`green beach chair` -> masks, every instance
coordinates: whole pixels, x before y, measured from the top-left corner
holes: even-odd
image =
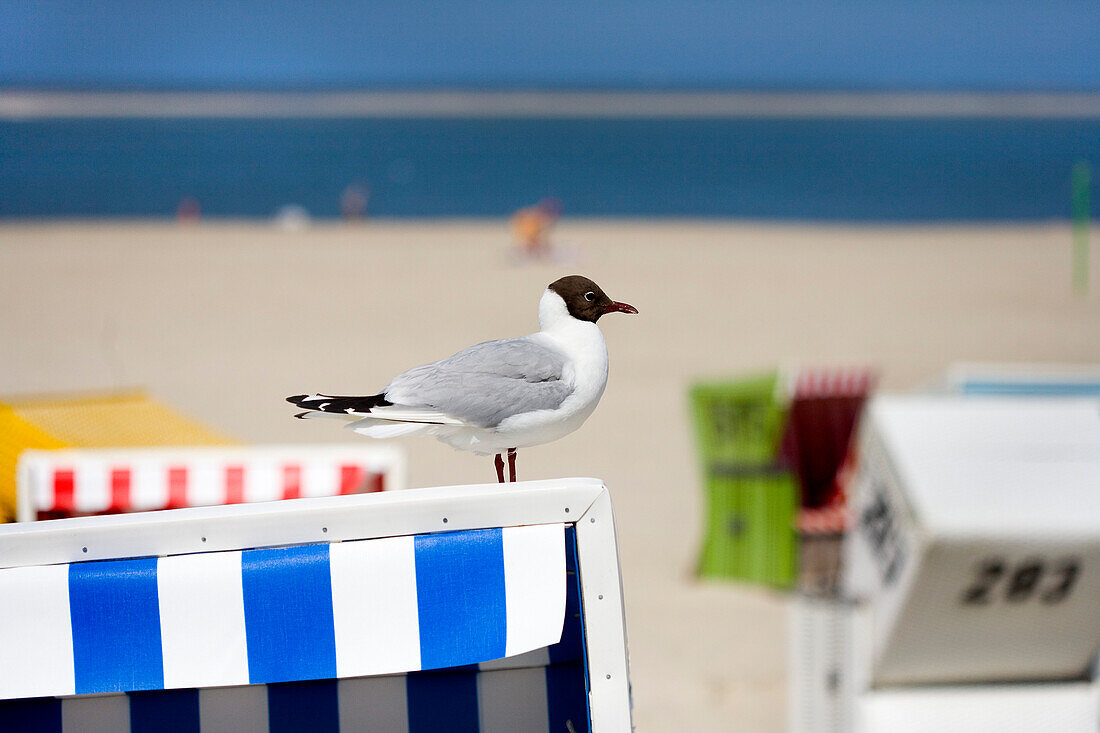
[[[689,393],[698,444],[702,458],[706,499],[706,518],[703,542],[697,568],[699,576],[739,579],[784,588],[792,586],[796,578],[798,545],[795,523],[800,503],[797,477],[777,460],[786,422],[787,404],[780,387],[779,373],[774,372],[738,380],[694,385]]]

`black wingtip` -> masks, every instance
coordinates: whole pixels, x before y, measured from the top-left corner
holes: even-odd
[[[336,396],[319,394],[315,395],[298,395],[286,398],[288,402],[315,412],[340,413],[365,413],[376,407],[392,405],[381,393],[376,395],[362,396]]]
[[[303,411],[305,412],[298,413],[294,415],[295,418],[300,419],[306,419],[307,417],[310,413],[309,411]]]

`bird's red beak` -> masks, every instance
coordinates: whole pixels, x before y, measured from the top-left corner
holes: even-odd
[[[638,310],[634,307],[628,304],[620,302],[613,302],[604,308],[604,313],[619,312],[629,314],[638,314]]]

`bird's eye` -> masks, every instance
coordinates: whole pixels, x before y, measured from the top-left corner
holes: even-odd
[[[594,292],[590,291],[584,294],[584,297],[586,301],[592,302],[595,300],[595,296]]]

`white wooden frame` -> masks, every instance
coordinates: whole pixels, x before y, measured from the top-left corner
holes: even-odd
[[[55,564],[131,557],[160,556],[464,530],[551,523],[575,523],[588,674],[590,682],[589,705],[593,733],[628,733],[632,730],[627,649],[621,579],[612,506],[608,489],[599,479],[573,478],[527,482],[459,486],[111,515],[0,525],[0,568]]]

